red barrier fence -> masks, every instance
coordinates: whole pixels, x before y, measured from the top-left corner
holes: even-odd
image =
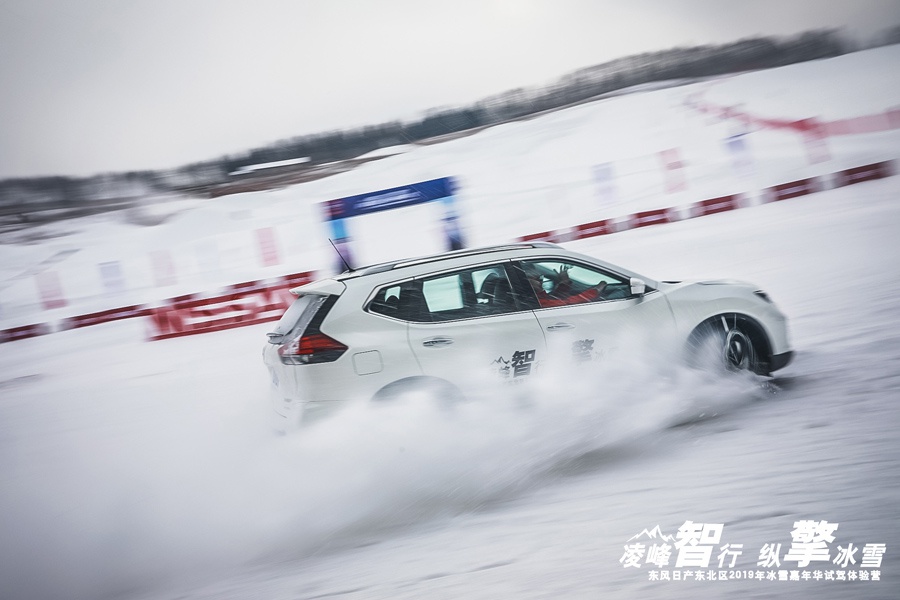
[[[629,220],[631,228],[637,228],[654,225],[668,223],[678,219],[670,218],[670,209],[656,209],[639,212],[631,215]]]
[[[825,124],[827,134],[833,136],[842,135],[861,134],[882,132],[900,128],[900,108],[895,108],[882,113],[832,121]]]
[[[893,166],[891,160],[882,162],[866,165],[845,170],[836,174],[834,182],[834,187],[841,187],[857,183],[889,177],[893,174]]]
[[[277,320],[294,300],[290,289],[312,281],[313,273],[305,272],[282,277],[276,284],[263,281],[246,282],[230,286],[226,293],[209,297],[199,294],[192,294],[171,299],[166,305],[150,309],[147,313],[151,318],[154,330],[151,340],[157,340],[222,330]]]
[[[879,113],[829,121],[814,118],[795,119],[762,117],[748,113],[741,108],[712,104],[701,99],[701,94],[697,94],[687,99],[686,104],[702,113],[715,115],[722,119],[737,119],[747,126],[752,125],[772,129],[787,129],[803,135],[818,138],[833,136],[876,133],[900,129],[900,107],[895,107]]]
[[[205,298],[197,298],[190,296],[175,299],[171,305],[155,308],[150,311],[151,321],[156,331],[150,339],[157,340],[222,330],[261,323],[278,319],[292,302],[293,298],[287,288],[253,288],[224,295]]]
[[[0,343],[35,337],[47,334],[52,332],[52,328],[47,324],[33,324],[4,330],[0,330]]]
[[[550,231],[546,231],[548,232],[543,232],[527,235],[519,239],[524,242],[533,241],[540,241],[557,242],[557,236],[556,232]]]
[[[607,220],[609,219],[578,225],[574,228],[574,239],[582,239],[601,235],[605,235],[616,232],[615,231],[612,220]]]
[[[704,216],[732,210],[738,208],[737,199],[736,194],[727,196],[700,201],[694,204],[694,210],[691,215],[698,216]]]
[[[61,324],[61,330],[74,329],[102,323],[115,321],[128,318],[146,316],[150,313],[145,307],[139,305],[113,309],[67,318]]]
[[[769,187],[766,190],[767,201],[779,201],[793,198],[813,193],[819,190],[819,183],[817,178],[810,178]]]
[[[149,317],[154,330],[151,339],[156,340],[215,331],[277,320],[294,299],[289,290],[314,280],[311,271],[283,276],[274,281],[252,281],[231,285],[218,295],[191,294],[170,299],[161,306],[153,307],[138,305],[112,309],[66,318],[55,326],[49,323],[33,324],[0,331],[0,343],[35,337],[57,331],[73,329],[135,317]]]
[[[620,229],[630,229],[674,222],[678,220],[678,207],[672,207],[635,213],[616,219],[610,219],[577,225],[565,230],[573,232],[570,239],[580,239],[612,233],[619,230],[613,224],[618,221],[626,225]],[[893,175],[896,169],[896,161],[885,161],[848,169],[832,174],[834,188],[887,177]],[[827,187],[820,178],[814,177],[786,183],[763,189],[763,201],[768,202],[779,201],[815,193]],[[690,205],[690,214],[688,218],[705,216],[740,208],[740,193],[695,202]],[[517,241],[557,241],[566,238],[566,233],[560,231],[548,231],[520,237]]]

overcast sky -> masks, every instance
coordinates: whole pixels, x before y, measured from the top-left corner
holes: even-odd
[[[419,117],[429,108],[464,104],[516,87],[546,84],[573,70],[631,54],[676,46],[727,42],[756,35],[787,35],[811,29],[841,27],[854,36],[868,37],[900,21],[900,0],[264,0],[0,0],[0,177],[41,175],[87,175],[104,172],[169,168],[239,152],[287,137]]]

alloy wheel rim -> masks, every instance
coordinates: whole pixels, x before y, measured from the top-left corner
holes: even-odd
[[[752,360],[752,347],[749,339],[744,333],[739,330],[732,330],[727,333],[724,345],[724,360],[727,367],[733,370],[744,370],[749,368]]]

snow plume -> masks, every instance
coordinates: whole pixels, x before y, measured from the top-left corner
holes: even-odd
[[[94,597],[129,595],[178,582],[183,584],[259,560],[294,560],[383,537],[385,530],[409,527],[476,510],[567,475],[565,466],[589,453],[603,453],[670,426],[723,411],[755,397],[760,390],[752,378],[716,375],[675,365],[669,352],[625,348],[599,362],[532,374],[529,384],[487,387],[484,396],[451,405],[415,395],[383,404],[352,402],[333,417],[288,436],[276,436],[265,426],[265,409],[256,378],[227,377],[225,367],[219,380],[193,368],[168,370],[156,356],[153,373],[131,372],[124,387],[98,388],[63,410],[80,413],[54,420],[58,406],[48,402],[23,403],[5,410],[12,424],[3,438],[4,462],[28,455],[29,471],[12,467],[11,484],[3,493],[2,579],[14,597]],[[36,398],[55,396],[54,377],[23,383],[34,388]],[[172,364],[190,355],[191,339],[172,343]],[[215,385],[199,389],[191,383],[195,377]]]
[[[279,509],[286,527],[281,533],[294,553],[302,554],[343,541],[356,543],[372,529],[407,525],[475,510],[565,475],[565,466],[589,453],[603,453],[678,424],[705,418],[731,409],[761,395],[757,377],[691,369],[675,363],[665,344],[654,352],[636,344],[600,361],[535,373],[527,384],[485,386],[483,395],[452,404],[414,393],[390,404],[353,403],[334,417],[274,442],[271,466],[275,474],[291,474],[278,482],[283,487],[272,495],[285,501]]]

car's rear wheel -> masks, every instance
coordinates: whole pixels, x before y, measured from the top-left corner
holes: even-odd
[[[688,350],[690,364],[700,367],[710,367],[732,372],[748,371],[762,374],[765,370],[760,358],[759,344],[753,340],[760,335],[750,322],[734,314],[724,314],[708,320],[696,328],[690,337]]]

